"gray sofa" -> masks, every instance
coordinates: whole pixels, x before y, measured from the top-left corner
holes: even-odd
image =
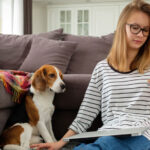
[[[73,120],[75,118],[81,102],[84,96],[85,91],[88,85],[94,67],[98,62],[106,57],[111,47],[114,34],[112,32],[111,34],[99,37],[85,36],[80,36],[68,34],[64,34],[62,29],[58,29],[53,31],[36,35],[25,35],[21,36],[15,35],[8,35],[0,34],[0,69],[5,70],[20,70],[28,72],[33,72],[43,64],[49,64],[57,66],[64,74],[64,80],[66,84],[67,89],[65,93],[60,94],[56,94],[54,101],[55,108],[55,112],[52,120],[54,132],[57,139],[60,139],[64,134]],[[15,103],[11,101],[11,96],[5,90],[3,85],[1,81],[0,82],[0,135],[8,120],[9,116],[13,114]],[[95,120],[93,124],[89,130],[95,130],[102,125],[100,114]]]

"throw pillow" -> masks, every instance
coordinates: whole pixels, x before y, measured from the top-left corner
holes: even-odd
[[[76,47],[76,43],[70,42],[61,41],[51,40],[35,37],[37,38],[33,39],[32,45],[29,53],[22,65],[21,64],[20,70],[29,72],[33,72],[39,68],[41,66],[45,64],[48,64],[53,65],[57,67],[64,73],[65,73],[69,63],[71,57]]]
[[[81,36],[68,34],[64,34],[63,37],[64,39],[62,40],[67,41],[73,41],[77,43],[78,43],[76,50],[73,56],[72,57],[68,67],[67,72],[69,74],[91,74],[96,64],[101,60],[105,58],[106,58],[112,43],[111,42],[109,43],[105,42],[105,40],[104,39],[100,37],[88,36]]]
[[[16,70],[20,67],[23,62],[25,58],[28,54],[31,46],[32,40],[36,37],[41,37],[51,39],[60,40],[62,35],[63,29],[59,29],[47,33],[43,33],[35,35],[25,35],[21,36],[17,35],[10,35],[0,34],[0,69],[7,69]]]

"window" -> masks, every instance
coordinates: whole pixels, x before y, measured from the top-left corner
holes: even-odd
[[[62,10],[64,11],[60,11],[60,25],[64,30],[65,33],[71,33],[71,11],[69,10]]]
[[[62,27],[63,28],[65,33],[72,33],[72,31],[76,31],[78,35],[89,35],[89,10],[84,10],[85,9],[81,10],[61,10],[60,13],[60,27]],[[74,22],[72,25],[72,18],[74,18]],[[71,12],[73,11],[74,13]],[[75,14],[77,15],[74,15]]]
[[[2,14],[1,11],[1,5],[2,5],[0,0],[0,34],[2,32],[1,29],[2,20],[1,15]]]
[[[23,0],[0,0],[0,33],[9,34],[23,34]],[[7,13],[6,11],[7,9]]]
[[[78,14],[77,17],[78,15],[77,27],[78,31],[78,35],[88,35],[89,33],[89,11],[87,10],[78,10]]]

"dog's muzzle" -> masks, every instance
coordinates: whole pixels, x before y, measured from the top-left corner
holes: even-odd
[[[56,93],[61,93],[65,92],[66,88],[65,84],[64,83],[60,83],[59,86],[58,86],[54,88],[55,87],[50,88],[50,91],[52,91]]]

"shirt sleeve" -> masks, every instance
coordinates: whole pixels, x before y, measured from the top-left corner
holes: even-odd
[[[96,65],[92,74],[91,79],[89,83],[88,87],[85,93],[84,98],[82,102],[77,115],[75,119],[72,123],[69,128],[76,132],[77,133],[81,133],[86,131],[91,125],[93,121],[99,113],[100,112],[101,104],[101,90],[102,80],[99,69],[98,65]]]

